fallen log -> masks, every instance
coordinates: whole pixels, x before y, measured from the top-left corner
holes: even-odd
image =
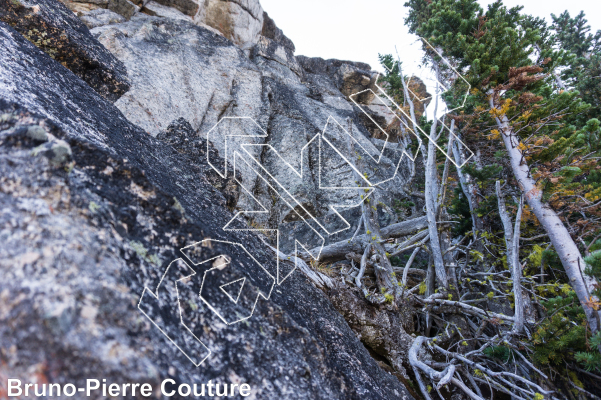
[[[363,253],[363,251],[373,239],[371,235],[364,234],[358,235],[353,239],[339,241],[323,247],[320,254],[319,248],[312,249],[311,253],[315,255],[319,254],[319,262],[332,262],[344,260],[347,253]],[[427,218],[425,216],[389,225],[381,229],[381,239],[385,239],[409,235],[427,227]],[[303,256],[309,256],[306,252]]]

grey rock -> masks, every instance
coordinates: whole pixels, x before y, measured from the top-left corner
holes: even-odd
[[[62,3],[56,0],[0,0],[0,21],[11,26],[33,43],[82,79],[90,86],[108,100],[115,101],[129,88],[125,67],[93,37],[82,21]]]
[[[79,0],[58,0],[74,13],[79,16],[91,11],[98,9],[106,9],[108,5],[108,0],[95,0],[91,1]]]
[[[302,76],[303,71],[300,65],[297,61],[290,47],[277,41],[261,35],[256,45],[252,48],[251,57],[255,58],[260,57],[277,62],[288,68],[297,74],[298,76]]]
[[[133,86],[116,104],[126,117],[154,136],[165,130],[172,121],[183,117],[200,136],[206,138],[209,132],[213,132],[212,143],[221,156],[225,158],[225,142],[214,139],[228,135],[259,135],[267,133],[268,138],[229,137],[228,156],[231,165],[234,150],[245,143],[268,144],[281,153],[290,164],[298,167],[302,163],[311,166],[301,183],[290,169],[281,168],[278,162],[266,160],[265,164],[279,181],[289,186],[292,195],[327,224],[342,224],[327,204],[356,201],[359,195],[356,190],[339,193],[318,189],[318,156],[312,151],[301,151],[316,134],[322,132],[331,117],[343,125],[370,155],[376,154],[383,144],[363,121],[368,121],[339,89],[351,90],[340,77],[348,69],[352,73],[371,74],[359,67],[370,67],[357,63],[320,60],[324,67],[303,71],[290,50],[263,36],[253,50],[251,60],[238,48],[228,41],[190,23],[139,16],[126,23],[103,28],[97,38],[127,66]],[[255,171],[246,165],[238,165],[243,185],[263,204],[268,204],[269,214],[255,215],[254,223],[264,227],[290,232],[282,243],[287,252],[296,234],[313,248],[318,237],[282,199],[274,200],[265,182],[259,181]],[[384,184],[386,194],[380,201],[389,207],[382,209],[382,222],[395,218],[390,212],[393,198],[403,197],[408,168],[406,160],[395,178]],[[342,160],[333,151],[327,162],[332,163],[331,168],[324,168],[333,186],[357,187],[352,170],[340,170]],[[394,175],[395,161],[403,150],[396,144],[388,147],[380,164],[367,172],[372,178],[381,180]],[[328,133],[337,138],[339,145],[346,149],[350,146],[347,134],[331,122]],[[241,210],[253,209],[257,202],[242,189],[235,205]],[[258,122],[258,127],[247,121],[225,120],[217,126],[222,117],[249,117]],[[347,220],[356,225],[359,209],[343,212]],[[326,239],[338,241],[352,235],[353,229],[347,230]],[[260,157],[259,148],[252,147],[256,157]]]
[[[312,74],[325,75],[331,77],[334,81],[337,87],[345,96],[349,96],[353,94],[363,92],[363,93],[352,98],[357,102],[361,104],[370,104],[374,99],[377,88],[375,87],[376,73],[372,72],[371,68],[368,64],[357,62],[336,60],[336,59],[325,60],[318,57],[310,58],[298,55],[297,60],[306,72]],[[371,91],[366,90],[371,89]]]
[[[37,125],[35,125],[27,128],[27,136],[37,141],[44,141],[42,142],[48,141],[49,137],[49,136],[45,129]]]
[[[334,76],[338,83],[340,91],[346,96],[350,96],[357,93],[362,93],[352,99],[361,104],[369,104],[374,99],[376,90],[375,85],[376,75],[368,70],[361,70],[348,64],[343,64],[338,70]]]
[[[140,7],[129,0],[109,0],[108,9],[122,16],[128,20],[136,13],[140,11]]]
[[[32,155],[36,156],[41,155],[47,158],[53,166],[59,166],[71,160],[72,152],[69,144],[63,140],[57,138],[40,125],[19,125],[10,129],[6,130],[5,135],[12,141],[26,140],[28,142],[37,145],[32,151]],[[2,121],[10,120],[10,115]]]
[[[293,42],[288,37],[284,35],[283,31],[277,27],[273,19],[264,11],[263,18],[263,25],[261,35],[276,42],[292,52],[293,54],[295,51],[295,46]]]
[[[170,7],[175,9],[179,11],[188,16],[193,17],[199,12],[200,7],[204,2],[204,0],[156,0],[156,2],[164,6]]]
[[[129,78],[136,84],[115,104],[130,120],[154,136],[165,130],[172,121],[181,117],[188,121],[194,129],[198,130],[208,109],[223,112],[231,103],[230,93],[235,75],[240,75],[241,93],[252,93],[255,98],[247,97],[238,100],[248,103],[260,102],[260,96],[254,93],[261,91],[261,73],[248,59],[241,50],[222,37],[184,21],[166,20],[141,14],[127,23],[107,27],[101,31],[92,29],[92,33],[101,32],[97,39],[119,59],[124,61],[130,69]],[[206,122],[217,123],[216,117]]]
[[[79,17],[86,25],[90,29],[102,26],[119,23],[125,22],[126,20],[123,16],[116,13],[108,9],[97,9],[86,13]]]
[[[227,38],[239,46],[245,49],[250,49],[258,40],[263,27],[263,10],[260,4],[259,0],[204,0],[198,10],[194,17],[195,23],[201,23],[212,27],[218,30]]]
[[[97,5],[102,6],[108,6],[109,2],[109,0],[73,0],[74,2],[83,3],[88,3]]]
[[[17,202],[17,206],[19,210],[26,211],[34,214],[37,216],[45,216],[51,214],[50,209],[47,203],[43,199],[37,198],[19,198]]]
[[[305,71],[312,74],[322,74],[332,76],[335,74],[342,65],[346,64],[359,70],[370,71],[371,69],[371,65],[365,63],[342,60],[332,59],[325,60],[325,59],[318,57],[307,57],[302,55],[297,57],[299,62]]]
[[[197,369],[135,307],[144,287],[156,287],[171,260],[177,257],[175,249],[208,237],[245,244],[271,272],[276,265],[256,234],[221,230],[232,217],[220,192],[209,184],[198,165],[202,161],[146,134],[144,130],[128,121],[117,108],[7,25],[0,25],[0,173],[0,237],[4,246],[0,246],[0,345],[4,364],[11,375],[28,381],[41,376],[53,383],[73,383],[82,388],[87,377],[101,376],[111,383],[149,382],[155,386],[169,376],[181,382],[245,382],[251,385],[255,397],[269,399],[364,399],[411,398],[398,380],[380,368],[324,294],[297,273],[273,293],[270,301],[259,301],[252,317],[247,322],[228,326],[202,304],[196,303],[200,282],[194,279],[182,287],[178,295],[191,300],[184,307],[183,318],[215,354]],[[75,163],[72,171],[53,166],[47,158],[31,155],[36,142],[23,134],[35,125],[70,145]],[[230,274],[247,274],[250,289],[260,286],[261,272],[244,251],[219,245],[202,251],[204,256],[230,255],[234,263]],[[170,334],[178,332],[177,295],[168,289],[162,308],[149,310],[153,318],[160,318]],[[279,123],[290,123],[295,111],[289,108],[296,97],[270,77],[265,84],[280,93]],[[215,54],[232,44],[195,26],[187,29],[205,39],[205,55],[213,48]],[[52,213],[39,217],[18,207],[21,198],[46,200]],[[178,21],[157,19],[156,25],[176,29]],[[245,311],[230,303],[227,312]],[[179,44],[157,42],[157,46],[174,47]],[[257,72],[248,59],[244,65]]]
[[[161,132],[157,135],[157,139],[169,144],[175,148],[178,152],[189,155],[191,159],[203,160],[204,162],[198,163],[198,167],[211,185],[216,188],[222,193],[226,200],[226,205],[232,212],[238,202],[240,191],[240,187],[236,183],[232,176],[225,178],[221,177],[217,172],[206,163],[207,159],[213,165],[220,165],[223,161],[215,147],[203,137],[198,134],[184,118],[179,118],[170,123],[166,130]]]
[[[167,18],[187,20],[188,21],[192,21],[191,17],[174,8],[163,5],[158,3],[154,1],[150,1],[143,6],[142,12],[152,16]]]

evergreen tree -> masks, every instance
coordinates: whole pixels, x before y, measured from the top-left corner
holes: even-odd
[[[590,28],[585,17],[584,12],[580,12],[576,17],[571,18],[569,12],[565,11],[558,16],[551,14],[553,21],[552,28],[555,33],[554,38],[557,46],[570,53],[572,57],[566,58],[565,68],[562,73],[562,78],[578,91],[583,99],[592,106],[587,113],[588,118],[598,116],[601,111],[601,30],[594,34],[590,33]]]
[[[424,48],[427,59],[440,68],[446,68],[432,49],[442,54],[472,87],[463,109],[452,116],[468,146],[479,154],[477,161],[462,169],[475,180],[481,202],[471,210],[483,218],[486,248],[493,257],[481,254],[483,261],[494,268],[510,266],[509,249],[497,237],[509,236],[500,223],[494,181],[504,182],[503,190],[510,210],[520,210],[518,198],[523,195],[528,205],[524,206],[522,222],[517,222],[516,229],[528,241],[520,242],[518,259],[524,274],[521,282],[530,282],[535,291],[528,296],[541,307],[536,333],[529,339],[531,360],[541,367],[563,369],[568,364],[598,372],[601,366],[599,322],[601,267],[601,249],[595,247],[601,231],[601,167],[597,161],[601,156],[600,104],[601,82],[600,51],[601,33],[591,35],[583,13],[572,19],[567,12],[555,17],[551,27],[542,19],[522,14],[522,7],[507,8],[498,0],[485,10],[474,0],[409,0],[405,5],[410,8],[406,22],[411,32],[428,40]],[[451,109],[463,101],[464,84],[446,69],[447,86],[451,88],[444,98]],[[465,209],[465,193],[456,192],[451,210],[458,214]],[[564,369],[566,390],[573,390],[572,385],[582,386],[576,375],[572,376]],[[508,349],[491,348],[490,355],[506,354]],[[552,231],[560,225],[563,237]],[[456,234],[466,233],[462,224]],[[552,213],[553,223],[545,221]],[[572,250],[564,251],[569,241]]]

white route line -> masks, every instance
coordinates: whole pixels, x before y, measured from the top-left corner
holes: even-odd
[[[243,289],[246,280],[246,276],[242,278],[238,279],[223,285],[219,286],[219,290],[220,288],[236,305],[238,301]],[[231,294],[227,292],[224,288],[225,287],[236,283],[240,281],[242,281],[238,294],[235,300],[231,295]]]
[[[433,50],[442,60],[450,69],[452,69],[459,79],[463,80],[468,87],[464,96],[462,104],[458,107],[447,111],[449,113],[456,110],[464,107],[468,96],[471,89],[471,86],[467,80],[452,66],[448,60],[439,53],[439,51],[434,48],[424,37],[419,38],[426,44],[426,46]]]
[[[253,214],[268,213],[268,208],[259,201],[238,177],[236,166],[243,163],[277,195],[315,234],[321,241],[318,254],[313,254],[305,245],[295,238],[294,256],[298,255],[299,245],[313,258],[318,260],[326,239],[305,219],[305,215],[329,236],[350,228],[350,224],[336,209],[358,207],[374,192],[376,187],[394,178],[402,161],[405,156],[414,162],[423,141],[405,121],[392,111],[377,93],[369,88],[349,96],[352,102],[373,122],[386,138],[377,158],[364,148],[331,114],[328,118],[323,131],[311,138],[301,150],[300,170],[296,170],[271,144],[259,144],[243,143],[238,145],[244,154],[234,150],[233,160],[229,160],[228,139],[239,137],[258,138],[268,138],[267,132],[251,117],[222,117],[207,133],[207,163],[223,178],[227,178],[229,161],[233,164],[234,179],[251,199],[263,209],[256,211],[251,210],[239,211],[222,229],[226,231],[249,231],[276,232],[276,254],[279,253],[280,229],[252,228],[254,227],[236,228],[230,227],[237,221],[246,226],[246,221],[241,217]],[[270,151],[302,181],[304,168],[303,154],[315,140],[317,141],[319,158],[318,167],[318,188],[324,190],[364,190],[364,194],[356,204],[331,204],[327,206],[346,224],[345,228],[330,232],[289,190],[286,185],[277,180],[262,163],[253,156],[249,150],[256,147]],[[371,91],[375,96],[415,137],[419,143],[414,156],[403,149],[394,169],[392,176],[379,182],[371,182],[331,141],[326,138],[326,131],[330,123],[335,123],[348,137],[353,144],[358,146],[375,164],[380,165],[390,136],[353,97]],[[273,281],[267,294],[258,289],[251,312],[247,317],[228,322],[202,294],[207,273],[226,268],[232,261],[226,257],[223,263],[204,271],[199,297],[225,324],[230,325],[246,320],[252,316],[260,296],[269,301],[275,284],[280,285],[297,269],[297,263],[285,277],[280,276],[280,258],[276,255],[276,278],[240,243],[211,239],[206,239],[180,249],[184,255],[186,249],[199,245],[205,246],[210,242],[239,246]],[[364,182],[367,186],[337,187],[322,185],[322,146],[323,142],[330,146]],[[224,138],[224,171],[212,164],[209,158],[209,148],[211,139],[220,124],[227,120],[249,120],[258,128],[259,134],[226,134]],[[207,351],[208,355],[199,362],[195,362],[190,355],[176,344],[163,329],[140,308],[145,294],[150,294],[159,301],[159,289],[172,264],[181,261],[189,268],[185,261],[179,258],[170,263],[156,289],[156,294],[146,287],[138,304],[140,311],[196,366],[202,364],[212,352],[192,332],[183,320],[177,283],[196,275],[194,269],[192,274],[175,281],[180,322]],[[246,282],[246,276],[222,285],[218,287],[233,303],[237,304]],[[425,44],[433,50],[469,87],[461,105],[448,113],[464,106],[471,86],[456,70],[426,39],[421,38]],[[436,147],[458,168],[462,167],[474,154],[446,125],[442,124],[471,154],[460,167],[435,141]],[[375,85],[381,94],[405,116],[408,122],[411,118],[377,83],[378,74]],[[235,300],[223,287],[242,281],[238,295]],[[224,256],[220,255],[195,264],[191,257],[187,256],[196,267]],[[428,137],[421,128],[417,126],[422,135]],[[428,99],[418,99],[415,93],[410,91],[420,102]],[[444,90],[440,95],[449,89],[439,83]],[[304,215],[300,214],[297,207],[303,210]],[[270,183],[275,182],[280,191]]]
[[[189,354],[183,349],[145,312],[141,307],[144,296],[147,293],[154,297],[159,302],[159,289],[165,278],[168,274],[173,264],[180,262],[184,265],[186,269],[192,269],[180,258],[178,258],[170,263],[158,284],[156,290],[156,294],[146,286],[138,303],[138,309],[158,328],[161,333],[166,336],[169,341],[179,350],[197,367],[201,365],[212,353],[212,352],[199,338],[195,336],[191,329],[183,322],[182,310],[180,306],[179,290],[176,283],[185,280],[197,274],[192,270],[191,274],[174,281],[178,303],[180,323],[192,336],[198,342],[207,350],[208,354],[203,359],[198,362],[193,361],[193,356]]]
[[[269,291],[266,295],[257,287],[257,292],[250,314],[244,318],[240,318],[234,321],[230,322],[206,299],[202,295],[207,273],[217,270],[221,270],[227,267],[231,263],[231,259],[228,259],[229,256],[219,255],[203,261],[195,263],[190,256],[186,255],[194,264],[195,268],[221,257],[227,260],[204,271],[199,297],[225,324],[230,325],[249,319],[253,314],[260,296],[268,301],[275,285],[275,278],[269,272],[242,244],[228,241],[212,239],[205,239],[180,249],[183,254],[186,254],[185,250],[195,247],[199,245],[203,247],[208,247],[211,242],[218,243],[227,244],[240,247],[271,279],[271,283],[269,286]],[[225,286],[246,279],[246,276],[220,286],[219,288],[236,304],[238,299],[234,301],[229,294],[222,289]],[[240,294],[244,288],[244,284],[240,291]]]
[[[247,222],[239,217],[249,214],[258,213],[269,213],[268,209],[253,195],[251,190],[245,187],[243,182],[236,177],[236,168],[237,162],[244,162],[252,171],[256,173],[258,178],[262,180],[301,220],[313,231],[315,235],[321,239],[322,247],[325,242],[325,238],[312,226],[308,223],[304,216],[300,214],[290,202],[273,186],[269,180],[260,174],[256,167],[259,163],[252,157],[248,157],[256,163],[250,164],[248,160],[235,150],[234,159],[234,178],[240,186],[264,211],[240,211],[222,228],[227,231],[250,231],[275,232],[276,236],[276,247],[279,251],[280,235],[280,230],[276,228],[272,229],[247,227],[243,228],[229,228],[236,220],[246,227]],[[276,281],[278,285],[281,285],[297,267],[297,263],[295,261],[295,267],[281,279],[280,261],[276,256]],[[299,245],[315,259],[318,259],[319,255],[315,256],[311,252],[304,244],[295,239],[295,254],[298,254],[298,247]],[[296,200],[293,196],[289,196],[293,199]]]
[[[454,139],[462,145],[470,154],[462,164],[458,165],[450,155],[440,146],[434,140],[434,145],[458,168],[462,167],[475,155],[457,135],[456,135],[444,124],[442,124],[449,134],[453,135]],[[404,115],[407,121],[411,121],[411,117],[385,92],[387,91],[377,84],[378,79],[380,75],[378,74],[375,85],[381,93],[383,95]],[[391,112],[406,128],[410,132],[415,135],[413,126],[410,126],[404,119],[399,117],[397,113],[393,112],[387,105],[382,102]],[[370,88],[361,92],[349,96],[355,105],[375,123],[375,122],[359,103],[356,102],[353,97],[366,91],[373,92]],[[414,127],[423,135],[428,139],[428,136],[418,124]],[[462,76],[458,74],[460,78],[464,80],[468,85],[468,89],[464,99],[463,105],[464,104],[470,87],[466,80]],[[402,152],[406,155],[414,162],[417,154],[413,157],[405,152]],[[419,139],[418,152],[421,147],[421,139]],[[447,65],[457,73],[455,69],[447,62]],[[376,123],[376,125],[383,133],[385,131]],[[461,106],[447,112],[450,112],[464,106]],[[387,68],[389,71],[393,70]]]

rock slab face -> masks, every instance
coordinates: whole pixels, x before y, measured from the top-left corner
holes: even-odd
[[[365,149],[369,154],[376,155],[384,142],[371,140],[373,135],[363,121],[365,114],[347,98],[350,94],[374,87],[375,77],[367,64],[295,57],[289,48],[274,39],[262,36],[248,58],[245,52],[224,38],[188,22],[138,15],[125,24],[110,25],[92,30],[101,43],[126,65],[132,84],[131,89],[115,103],[128,119],[154,136],[165,130],[175,119],[184,118],[200,137],[206,138],[223,118],[250,118],[258,124],[253,130],[251,126],[231,126],[209,139],[222,157],[226,158],[225,135],[229,136],[229,161],[233,155],[233,145],[254,144],[269,144],[296,168],[302,165],[309,168],[301,179],[278,162],[262,156],[258,147],[252,147],[256,158],[263,158],[265,166],[279,182],[286,185],[303,206],[324,220],[343,223],[327,205],[359,198],[357,192],[340,195],[333,191],[321,190],[318,176],[319,156],[315,150],[302,150],[317,135],[326,129],[348,156],[351,142],[345,130],[357,141],[356,150]],[[293,233],[289,238],[299,235],[306,241],[319,239],[281,198],[273,199],[267,184],[259,179],[253,170],[244,166],[240,167],[243,184],[253,195],[242,189],[236,206],[240,210],[249,210],[256,206],[254,198],[269,208],[269,214],[257,214],[254,222],[264,227]],[[380,200],[389,207],[382,208],[382,224],[389,224],[395,217],[390,211],[393,198],[402,196],[407,170],[405,163],[395,174],[401,149],[395,143],[389,145],[380,162],[366,172],[376,181],[392,178],[383,185],[386,196]],[[357,187],[357,177],[332,150],[327,159],[329,168],[323,168],[332,186]],[[344,218],[355,226],[328,240],[341,240],[352,235],[359,219],[359,208],[346,212]],[[357,98],[360,104],[370,101],[368,94]],[[242,135],[268,136],[250,140]]]
[[[395,378],[381,370],[323,293],[313,287],[300,273],[293,274],[285,285],[274,290],[269,301],[260,300],[247,323],[226,325],[198,299],[200,280],[192,279],[178,287],[180,297],[188,300],[178,305],[174,287],[165,290],[157,307],[147,309],[151,318],[176,336],[181,309],[183,320],[213,354],[198,369],[149,322],[136,307],[145,287],[156,288],[170,262],[183,255],[177,249],[206,238],[242,243],[271,273],[276,265],[258,236],[248,232],[225,232],[221,228],[231,217],[225,196],[206,179],[201,159],[182,150],[172,134],[191,130],[182,122],[168,125],[158,140],[127,120],[115,106],[97,94],[89,85],[30,43],[11,27],[0,22],[0,239],[0,310],[0,361],[10,376],[83,386],[87,377],[101,376],[113,383],[149,382],[155,385],[167,377],[179,382],[250,383],[253,398],[268,399],[409,399],[407,392]],[[233,262],[224,273],[228,278],[247,275],[249,291],[261,287],[264,273],[245,251],[216,242],[199,250],[204,258],[226,253]],[[208,54],[219,52],[221,39],[198,27],[192,27],[201,37],[212,38]],[[224,308],[225,313],[244,313],[244,307],[232,303]],[[173,269],[175,279],[186,271]],[[42,145],[49,151],[32,151]],[[259,70],[248,67],[251,75]]]
[[[34,1],[20,0],[0,0],[0,21],[4,22],[11,26],[54,59],[73,72],[104,97],[110,101],[115,101],[125,92],[130,89],[125,66],[93,38],[85,24],[80,20],[63,4],[55,0],[38,0]]]

